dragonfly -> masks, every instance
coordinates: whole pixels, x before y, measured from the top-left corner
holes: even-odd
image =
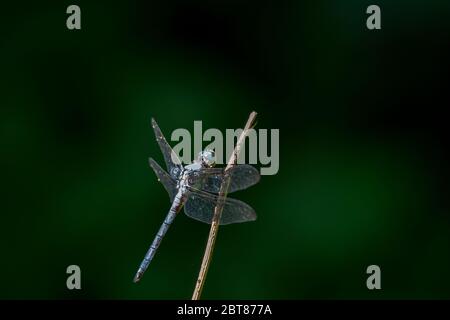
[[[149,157],[149,164],[169,195],[171,206],[166,216],[135,275],[134,282],[139,282],[152,260],[162,240],[176,216],[184,206],[185,215],[191,218],[211,225],[215,208],[220,200],[223,207],[221,218],[219,223],[223,225],[253,221],[257,218],[255,211],[247,204],[239,200],[230,198],[219,198],[218,194],[225,176],[224,169],[215,167],[215,155],[213,150],[206,149],[199,153],[198,158],[190,164],[183,166],[178,157],[167,142],[156,121],[152,117],[152,126],[166,165],[167,171],[163,170],[155,160]],[[251,165],[245,164],[237,164],[228,171],[229,179],[228,193],[245,189],[258,183],[260,179],[259,171]]]

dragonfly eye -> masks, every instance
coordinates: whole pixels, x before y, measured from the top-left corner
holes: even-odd
[[[200,158],[203,164],[209,167],[210,167],[214,166],[215,162],[215,154],[213,150],[209,149],[206,149],[200,153]]]

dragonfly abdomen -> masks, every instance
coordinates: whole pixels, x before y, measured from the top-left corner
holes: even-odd
[[[165,219],[161,225],[157,233],[140,266],[134,278],[134,282],[138,282],[142,277],[143,273],[145,272],[153,258],[163,238],[167,232],[170,226],[173,222],[177,214],[180,210],[182,206],[182,198],[180,194],[177,194],[171,207]]]

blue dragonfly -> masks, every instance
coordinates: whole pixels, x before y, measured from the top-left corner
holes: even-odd
[[[134,282],[139,282],[153,258],[162,240],[176,216],[184,206],[185,215],[191,218],[206,223],[211,224],[216,206],[219,200],[218,194],[224,177],[224,168],[214,168],[215,163],[214,152],[208,149],[200,152],[197,159],[191,164],[183,166],[181,162],[166,140],[155,120],[152,118],[152,126],[167,167],[167,172],[162,169],[155,160],[149,158],[149,164],[168,193],[172,204],[167,215],[148,250],[134,278]],[[241,201],[227,197],[223,203],[223,209],[220,222],[221,225],[251,221],[256,220],[256,213],[250,206]],[[257,169],[250,165],[242,164],[233,166],[228,172],[230,179],[228,193],[245,189],[259,182],[260,175]]]

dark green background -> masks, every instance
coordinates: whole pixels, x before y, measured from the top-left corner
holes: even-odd
[[[0,235],[0,298],[190,299],[210,227],[180,215],[172,226],[141,283],[133,285],[132,278],[169,207],[169,199],[146,162],[150,155],[163,163],[150,126],[151,116],[156,118],[167,137],[175,128],[193,129],[193,120],[203,120],[203,128],[242,128],[251,109],[258,112],[258,128],[280,128],[280,170],[276,176],[265,176],[257,186],[234,195],[252,205],[258,213],[257,222],[221,227],[203,298],[298,299],[321,298],[450,298],[450,283],[448,179],[449,167],[447,127],[450,7],[450,1],[375,1],[382,8],[382,30],[367,31],[365,10],[373,1],[216,1],[70,1],[2,4],[0,49],[1,161],[2,177]],[[82,291],[66,290],[66,266],[77,263],[82,269]],[[82,31],[69,31],[66,27],[66,7],[77,3],[82,9]],[[369,291],[366,287],[366,268],[375,263],[382,269],[382,290]]]

